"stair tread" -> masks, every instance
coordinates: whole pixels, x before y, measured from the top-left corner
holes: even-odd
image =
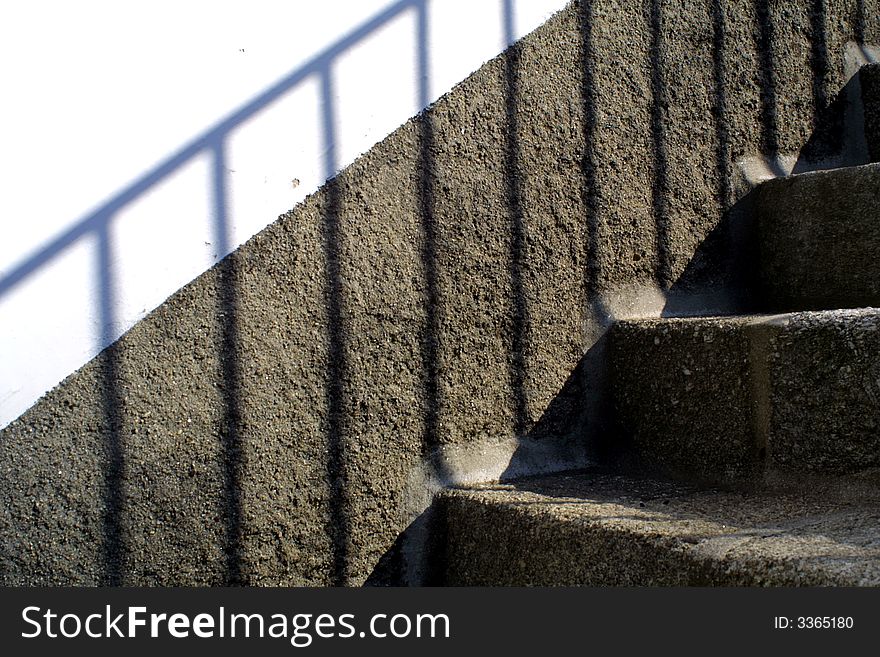
[[[704,489],[653,479],[593,472],[534,478],[513,483],[481,485],[444,492],[448,513],[453,583],[494,584],[525,582],[534,584],[715,585],[880,585],[880,505],[877,498],[853,487],[796,494],[769,490],[748,492]]]

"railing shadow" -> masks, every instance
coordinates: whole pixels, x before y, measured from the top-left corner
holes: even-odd
[[[424,43],[428,0],[402,0],[395,2],[312,59],[302,64],[209,130],[187,144],[98,208],[72,225],[0,279],[0,298],[82,241],[95,237],[97,282],[102,345],[107,348],[117,337],[117,277],[114,271],[113,226],[120,212],[204,153],[211,156],[214,236],[221,256],[229,254],[233,248],[229,215],[227,144],[231,136],[242,125],[308,79],[318,78],[321,91],[325,177],[330,180],[337,172],[333,79],[333,64],[343,54],[405,12],[416,11],[419,22],[419,39]],[[237,285],[238,267],[234,253],[220,262],[216,317],[221,336],[219,349],[222,366],[222,450],[223,454],[226,580],[229,584],[245,583],[248,575],[242,570],[241,487],[245,436],[241,420],[241,348],[239,333],[240,296]],[[345,335],[342,323],[344,308],[339,265],[339,193],[331,182],[324,226],[328,309],[327,435],[329,447],[328,478],[331,483],[329,531],[334,538],[333,583],[343,583],[346,577],[348,523],[345,513],[344,405],[345,394]],[[122,518],[125,511],[125,454],[123,405],[119,390],[121,371],[120,352],[111,346],[102,353],[102,396],[106,423],[104,465],[104,556],[105,584],[125,584],[126,549]],[[422,100],[426,102],[428,80],[422,78]],[[425,62],[427,56],[423,44],[417,55]],[[424,65],[419,74],[428,75]]]
[[[339,56],[404,12],[415,11],[417,69],[420,107],[428,104],[430,73],[428,59],[428,0],[399,0],[318,56],[293,71],[222,122],[193,141],[56,238],[0,280],[0,298],[83,239],[95,237],[103,344],[112,344],[117,321],[112,229],[119,212],[198,156],[211,156],[214,237],[222,254],[232,251],[228,185],[227,144],[236,128],[309,78],[319,80],[326,185],[323,212],[324,293],[327,309],[325,413],[326,467],[329,507],[326,528],[332,544],[330,581],[338,586],[352,582],[352,502],[349,497],[348,464],[350,376],[344,278],[343,190],[334,178],[338,165],[333,65]],[[516,436],[534,440],[566,440],[587,435],[613,436],[614,420],[608,405],[603,337],[593,344],[541,418],[531,427],[528,393],[528,357],[530,350],[530,313],[527,289],[529,227],[525,210],[519,110],[521,50],[515,45],[504,59],[504,192],[509,232],[508,269],[511,338],[506,372],[513,401],[513,429]],[[651,104],[652,209],[656,232],[656,283],[663,289],[690,291],[702,282],[710,265],[731,254],[732,225],[749,200],[730,206],[732,196],[726,67],[724,57],[727,34],[722,0],[711,4],[718,205],[724,216],[681,276],[674,279],[671,260],[667,139],[662,2],[652,0],[648,13]],[[242,420],[242,347],[239,329],[242,301],[238,286],[239,264],[234,253],[220,261],[215,314],[221,337],[219,350],[223,377],[221,430],[224,479],[225,580],[229,585],[249,582],[243,561],[242,502],[243,458],[247,440]],[[422,454],[440,481],[448,478],[441,462],[431,460],[441,442],[440,419],[443,406],[439,364],[441,302],[438,265],[438,230],[434,125],[429,114],[419,118],[417,190],[425,321],[420,341],[423,406]],[[111,346],[103,354],[103,402],[107,428],[104,461],[104,556],[107,585],[125,584],[125,458],[123,401],[120,395],[121,354]],[[599,298],[599,187],[597,179],[595,61],[592,40],[593,2],[580,3],[584,153],[582,165],[587,261],[584,266],[585,307],[592,307]],[[762,150],[773,159],[778,153],[777,95],[770,0],[755,0],[757,49],[760,61]],[[826,86],[828,63],[824,2],[816,0],[811,13],[814,123],[819,124],[828,105]],[[508,42],[513,40],[513,0],[502,0],[504,29]],[[527,450],[514,456],[506,476],[525,469]],[[587,382],[597,390],[592,408],[583,406]],[[599,442],[594,445],[601,461],[613,444]],[[860,2],[860,29],[864,32],[864,4]]]

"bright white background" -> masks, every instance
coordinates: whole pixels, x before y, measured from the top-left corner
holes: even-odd
[[[117,0],[39,1],[0,4],[0,380],[0,428],[7,424],[166,298],[319,187],[328,178],[518,38],[532,30],[567,3],[563,0],[240,0],[121,2]]]

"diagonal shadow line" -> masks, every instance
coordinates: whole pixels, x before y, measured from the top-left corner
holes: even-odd
[[[505,92],[505,117],[504,170],[506,199],[510,231],[509,254],[509,272],[511,291],[511,315],[512,322],[509,376],[514,404],[514,431],[516,436],[524,436],[528,428],[528,403],[526,387],[530,321],[528,303],[525,290],[524,271],[527,259],[527,229],[523,204],[523,176],[519,141],[520,129],[517,104],[520,91],[521,44],[513,44],[508,50],[504,58]],[[507,44],[514,40],[513,11],[512,0],[504,0],[504,31]]]
[[[0,298],[85,236],[95,234],[112,221],[119,211],[204,151],[211,151],[215,144],[222,142],[236,127],[249,119],[265,107],[313,75],[320,76],[341,55],[388,22],[406,11],[424,6],[430,0],[400,0],[352,31],[333,45],[284,77],[224,119],[215,126],[190,142],[97,209],[78,220],[75,224],[52,239],[37,252],[13,268],[0,279]]]

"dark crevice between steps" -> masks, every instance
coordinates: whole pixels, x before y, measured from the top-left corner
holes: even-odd
[[[755,234],[756,223],[753,217],[753,209],[756,196],[755,190],[750,190],[723,213],[720,220],[699,245],[681,274],[671,286],[661,316],[668,317],[713,314],[721,315],[742,314],[762,311],[766,306],[759,293],[759,279],[757,269],[752,265],[757,259],[759,246]]]
[[[863,103],[863,124],[867,145],[868,157],[870,162],[880,162],[880,62],[862,68],[858,77],[861,85],[861,96]]]
[[[861,113],[861,107],[854,107],[854,103],[861,106],[860,76],[857,75],[850,79],[841,91],[831,101],[827,106],[818,111],[814,123],[814,130],[806,144],[800,152],[792,171],[794,174],[842,166],[850,166],[867,163],[867,159],[864,146],[864,133],[862,128],[860,135],[857,125],[848,130],[848,114]]]
[[[629,446],[621,432],[614,411],[608,378],[608,334],[607,330],[587,351],[530,431],[524,436],[505,470],[500,477],[501,482],[521,477],[525,474],[543,471],[542,455],[532,449],[531,445],[554,444],[561,450],[579,454],[571,461],[599,463],[616,463],[629,452]]]
[[[814,129],[800,153],[792,171],[795,174],[835,168],[857,166],[880,161],[880,72],[880,65],[864,65],[825,106],[819,110],[814,123]]]
[[[444,566],[446,559],[445,520],[441,504],[435,501],[399,534],[392,545],[382,556],[364,583],[368,587],[407,586],[439,586],[443,584]],[[420,568],[418,573],[414,574],[414,561]]]

